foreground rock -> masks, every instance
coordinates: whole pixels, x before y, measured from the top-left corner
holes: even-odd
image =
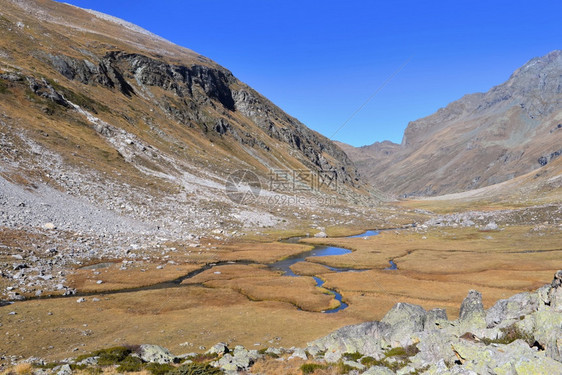
[[[508,299],[499,301],[487,311],[483,308],[481,294],[474,290],[470,291],[461,306],[459,318],[453,321],[448,320],[443,310],[437,309],[426,312],[421,306],[403,303],[396,304],[380,322],[371,322],[342,328],[309,344],[309,348],[324,354],[321,359],[327,362],[335,362],[352,353],[384,361],[408,347],[415,347],[403,362],[402,371],[391,365],[398,373],[407,373],[411,370],[431,374],[518,374],[526,373],[539,374],[562,374],[562,272],[558,270],[551,285],[547,285],[534,292],[517,294]],[[365,373],[385,373],[384,369],[374,368]]]

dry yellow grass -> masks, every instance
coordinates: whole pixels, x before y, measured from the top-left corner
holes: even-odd
[[[88,352],[104,347],[127,344],[155,343],[165,346],[177,354],[198,351],[201,345],[208,347],[224,340],[232,345],[240,344],[252,348],[279,346],[305,345],[307,341],[326,334],[344,325],[360,322],[350,317],[300,311],[288,303],[266,301],[262,302],[253,302],[239,293],[227,288],[208,288],[197,286],[186,286],[163,290],[150,290],[101,296],[99,302],[93,302],[91,297],[86,297],[86,302],[77,303],[75,298],[50,299],[21,302],[9,307],[10,311],[16,311],[17,315],[6,316],[0,329],[5,344],[14,355],[37,356],[52,360]]]
[[[298,275],[309,276],[321,275],[322,274],[334,272],[328,268],[320,264],[308,262],[309,261],[304,261],[293,264],[290,268],[293,272]]]
[[[234,243],[221,246],[220,250],[219,259],[224,261],[243,260],[250,260],[262,263],[271,263],[293,255],[313,249],[310,245],[300,244],[292,244],[276,242],[245,243]]]
[[[386,231],[377,236],[368,238],[324,239],[305,239],[305,243],[322,243],[354,249],[353,253],[339,256],[310,258],[310,262],[320,262],[336,267],[360,268],[367,266],[375,269],[357,273],[335,273],[323,274],[327,288],[337,289],[350,304],[349,308],[341,313],[361,317],[366,320],[379,320],[396,302],[409,302],[419,304],[426,308],[445,307],[452,318],[456,317],[460,303],[470,289],[477,289],[482,292],[485,306],[490,307],[496,300],[508,297],[518,292],[536,289],[550,281],[555,271],[562,268],[562,234],[558,228],[551,228],[539,233],[527,226],[511,226],[501,231],[483,232],[473,228],[438,229],[422,234],[412,231]],[[393,259],[399,267],[398,271],[382,270],[388,266],[388,259]]]
[[[321,311],[339,306],[339,302],[323,288],[316,287],[316,282],[310,277],[282,277],[278,271],[273,271],[262,265],[226,265],[213,268],[183,282],[183,284],[197,284],[201,283],[205,286],[216,288],[228,288],[238,292],[254,301],[275,301],[286,302],[307,311]]]
[[[295,359],[279,361],[266,358],[259,360],[253,365],[249,374],[276,375],[274,374],[295,375],[302,375],[302,371],[300,370],[300,366],[306,362],[304,360],[296,358]]]
[[[0,374],[5,375],[24,375],[31,374],[33,370],[32,364],[28,363],[21,363],[9,368]]]
[[[157,269],[158,264],[153,264],[149,263],[136,265],[132,268],[124,270],[119,269],[121,263],[116,263],[108,267],[97,269],[78,269],[73,274],[68,277],[69,285],[81,292],[104,292],[113,290],[128,289],[151,285],[175,279],[185,275],[194,270],[199,269],[202,265],[193,264],[167,265],[162,269]],[[102,280],[103,284],[97,284],[97,280]]]
[[[531,290],[551,281],[554,271],[562,267],[559,230],[548,229],[539,233],[528,227],[509,227],[499,232],[480,232],[474,229],[436,229],[423,234],[412,231],[388,231],[368,239],[308,239],[307,242],[330,243],[355,249],[352,254],[334,257],[314,258],[296,264],[292,267],[298,273],[321,276],[326,282],[325,286],[339,291],[350,307],[335,314],[301,311],[295,307],[318,311],[332,307],[336,300],[321,288],[317,288],[312,277],[287,277],[260,264],[228,264],[214,267],[197,275],[174,288],[100,295],[101,302],[93,302],[91,297],[79,305],[74,297],[21,302],[1,310],[17,311],[17,315],[4,317],[0,333],[12,353],[25,356],[35,355],[52,359],[58,359],[104,347],[122,344],[156,343],[168,347],[177,354],[199,350],[200,345],[207,347],[221,341],[258,348],[272,346],[301,346],[344,325],[379,319],[397,302],[408,302],[422,305],[426,309],[437,307],[446,308],[450,318],[456,318],[461,301],[470,289],[482,291],[485,306],[489,308],[498,298],[506,298],[520,291]],[[114,268],[107,269],[107,274],[93,275],[92,270],[81,270],[75,277],[75,282],[83,289],[99,286],[92,281],[99,278],[113,286],[139,284],[139,279],[127,284],[126,279],[142,278],[142,283],[172,278],[197,266],[190,264],[179,266],[168,265],[162,270],[155,270],[156,263],[147,265],[148,271],[132,270],[129,275]],[[218,259],[246,259],[249,253],[261,261],[269,261],[306,249],[308,245],[239,243],[220,246],[213,250]],[[315,261],[321,260],[335,266],[357,265],[359,269],[369,265],[372,270],[352,273],[334,273]],[[395,259],[400,270],[387,271],[388,259]]]

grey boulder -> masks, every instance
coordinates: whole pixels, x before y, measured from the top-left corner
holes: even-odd
[[[169,350],[161,346],[157,345],[144,344],[140,346],[139,355],[142,360],[146,362],[152,362],[160,364],[172,363],[176,361],[176,357],[171,354]]]

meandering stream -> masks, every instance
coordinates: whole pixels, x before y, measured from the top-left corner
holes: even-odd
[[[270,265],[270,267],[284,272],[284,276],[295,277],[301,277],[294,273],[290,267],[299,262],[306,261],[307,258],[340,255],[351,253],[352,251],[348,249],[338,247],[318,245],[311,250],[297,254],[274,263]],[[327,290],[340,302],[339,306],[333,309],[324,310],[323,313],[334,313],[345,309],[349,306],[347,303],[343,302],[341,294],[337,290],[324,287]],[[358,235],[349,236],[346,238],[353,238],[368,237],[378,235],[380,231],[370,230]],[[332,271],[339,272],[359,272],[364,271],[359,269],[331,267],[323,265]],[[288,243],[298,243],[303,237],[294,237],[281,241]],[[315,280],[318,287],[323,287],[325,281],[317,276],[313,276],[314,281]],[[392,260],[391,265],[388,269],[396,269],[391,266],[396,266]]]
[[[173,280],[167,281],[146,286],[137,287],[106,291],[82,292],[78,292],[72,295],[48,295],[28,298],[28,300],[52,298],[85,297],[85,296],[106,295],[135,292],[145,290],[154,290],[180,287],[182,282],[214,267],[229,264],[259,264],[258,262],[244,260],[240,261],[224,261],[208,264],[201,267]],[[303,277],[294,273],[290,267],[299,262],[306,261],[306,258],[341,255],[353,252],[348,249],[337,247],[321,245],[316,245],[311,250],[300,253],[268,265],[270,268],[282,271],[284,276],[291,277]],[[323,287],[328,290],[341,304],[336,308],[323,311],[325,313],[334,313],[345,309],[349,306],[342,299],[342,295],[336,290]],[[365,270],[348,268],[337,268],[324,265],[330,270],[336,272],[360,272]],[[380,231],[370,230],[361,234],[347,237],[346,238],[368,237],[378,235]],[[319,288],[324,286],[325,281],[317,276],[312,276]],[[288,243],[298,243],[303,237],[294,237],[281,241]],[[388,270],[397,270],[396,264],[390,259],[390,267],[386,268]],[[3,306],[14,303],[16,301],[0,301],[0,306]],[[109,264],[97,264],[99,268]],[[87,268],[94,268],[96,265],[92,265]]]

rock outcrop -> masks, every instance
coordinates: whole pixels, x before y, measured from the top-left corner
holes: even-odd
[[[559,309],[562,271],[558,271],[552,283],[534,292],[521,293],[499,301],[486,311],[483,307],[481,294],[474,290],[470,291],[461,306],[459,318],[449,322],[443,310],[437,309],[426,312],[421,306],[400,303],[393,307],[381,321],[345,327],[309,344],[308,351],[315,354],[319,351],[324,354],[320,359],[335,363],[349,353],[358,353],[362,356],[383,359],[396,348],[416,347],[417,352],[409,357],[407,368],[429,374],[465,374],[542,373],[547,374],[562,373],[562,314]],[[367,373],[387,373],[382,369],[377,367]]]

